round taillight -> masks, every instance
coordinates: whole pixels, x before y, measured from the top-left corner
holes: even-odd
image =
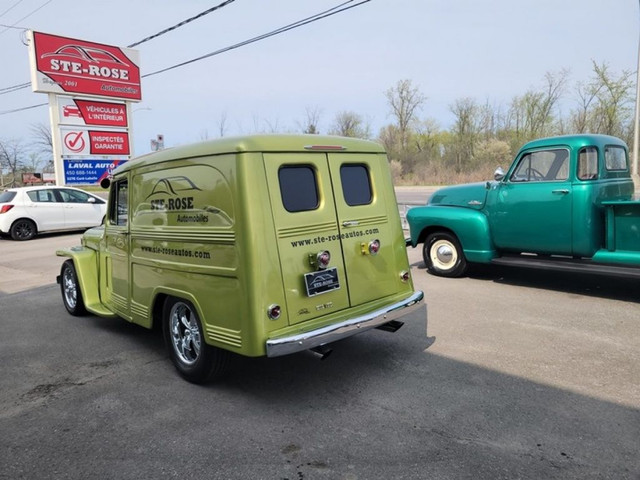
[[[400,275],[401,280],[404,282],[408,282],[410,278],[410,273],[407,271],[402,271]]]
[[[380,243],[378,239],[371,241],[368,246],[368,250],[371,255],[375,255],[379,252],[380,248]]]
[[[280,318],[281,314],[281,308],[278,304],[274,304],[270,306],[269,306],[267,311],[268,315],[268,317],[272,320],[276,320]]]
[[[316,257],[316,261],[318,269],[326,269],[328,266],[330,262],[331,257],[330,252],[329,252],[325,250],[318,253]]]

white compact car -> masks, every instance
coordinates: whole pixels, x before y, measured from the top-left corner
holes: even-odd
[[[29,240],[39,233],[57,231],[84,229],[102,224],[106,212],[107,202],[99,197],[76,188],[68,187],[41,186],[11,188],[0,192],[0,234],[4,235],[9,234],[13,240]]]

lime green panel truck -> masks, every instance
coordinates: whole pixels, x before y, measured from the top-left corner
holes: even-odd
[[[280,356],[308,349],[325,356],[332,342],[372,328],[395,332],[403,323],[398,319],[412,313],[427,321],[423,293],[414,289],[386,154],[380,146],[368,141],[329,136],[275,135],[229,138],[166,150],[131,160],[114,171],[109,183],[108,209],[104,225],[86,232],[80,246],[56,252],[65,258],[59,278],[64,305],[71,315],[90,313],[105,317],[118,317],[149,328],[161,325],[172,361],[183,378],[199,384],[223,373],[230,352],[247,356]]]
[[[506,174],[500,167],[495,174],[495,181],[442,188],[434,193],[426,206],[413,208],[407,214],[411,237],[407,242],[414,247],[423,244],[423,257],[430,273],[447,277],[456,277],[465,274],[470,263],[485,263],[620,276],[640,277],[640,202],[633,199],[634,187],[629,168],[628,149],[623,141],[612,136],[583,134],[545,138],[524,144]]]

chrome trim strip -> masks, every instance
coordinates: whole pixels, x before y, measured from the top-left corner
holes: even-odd
[[[416,291],[406,299],[366,314],[331,325],[314,330],[280,338],[269,339],[266,343],[267,357],[276,357],[310,349],[315,347],[333,342],[376,327],[397,319],[414,312],[421,307],[425,307],[422,303],[424,296],[423,291]]]

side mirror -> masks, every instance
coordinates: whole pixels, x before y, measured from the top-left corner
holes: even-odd
[[[96,203],[96,199],[93,197],[89,197],[87,201],[89,203]]]
[[[108,189],[110,185],[111,182],[109,177],[106,177],[101,180],[100,185],[103,189]]]
[[[496,181],[500,181],[505,178],[505,173],[501,166],[500,168],[499,166],[495,171],[494,174],[494,178]]]

